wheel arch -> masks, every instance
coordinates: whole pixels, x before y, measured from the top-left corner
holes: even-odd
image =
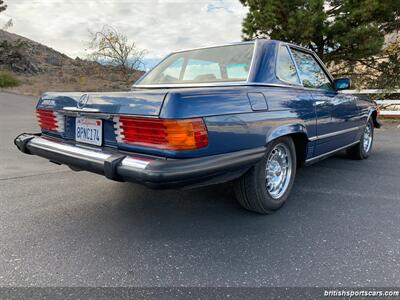
[[[378,111],[374,109],[372,109],[369,113],[368,118],[368,122],[372,117],[373,124],[375,128],[380,128],[381,126],[380,122],[378,120]]]
[[[307,145],[309,140],[306,128],[301,124],[294,124],[292,125],[288,125],[279,127],[273,130],[269,135],[266,140],[267,144],[279,138],[284,137],[291,137],[294,143],[295,147],[297,162],[297,166],[301,166],[305,163],[307,151]]]

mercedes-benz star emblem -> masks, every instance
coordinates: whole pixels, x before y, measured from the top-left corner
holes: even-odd
[[[89,97],[89,95],[87,94],[83,94],[79,99],[78,104],[77,102],[77,106],[78,108],[82,108],[87,104]]]

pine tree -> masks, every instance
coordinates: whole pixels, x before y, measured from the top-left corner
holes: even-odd
[[[5,9],[6,11],[7,5],[5,5],[3,0],[0,0],[0,12],[4,11]]]
[[[266,37],[291,42],[305,46],[313,50],[326,62],[335,61],[356,61],[380,53],[384,44],[384,38],[386,34],[400,29],[400,0],[387,0],[383,1],[377,0],[282,0],[239,0],[244,5],[250,9],[243,22],[243,39],[252,39],[258,37]]]

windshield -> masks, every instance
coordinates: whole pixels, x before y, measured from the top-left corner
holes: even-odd
[[[254,43],[249,43],[245,44],[241,44],[185,51],[172,54],[153,69],[137,84],[139,85],[172,84],[212,83],[218,82],[247,81],[248,75],[253,54]]]

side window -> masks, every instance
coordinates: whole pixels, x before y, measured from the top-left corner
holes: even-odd
[[[307,53],[292,49],[293,56],[295,60],[304,86],[310,88],[315,88],[329,90],[333,90],[333,86],[329,78],[326,74],[322,68],[312,55]]]
[[[294,84],[301,84],[297,75],[297,73],[295,65],[290,55],[287,47],[285,46],[280,46],[279,52],[278,53],[277,66],[276,70],[278,78],[283,81]]]

